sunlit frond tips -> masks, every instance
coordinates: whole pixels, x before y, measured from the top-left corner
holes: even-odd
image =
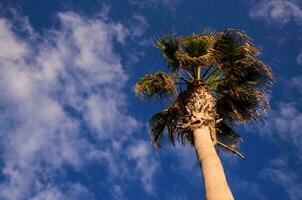
[[[137,95],[143,99],[146,98],[156,97],[160,98],[164,98],[175,95],[176,89],[174,81],[172,77],[162,72],[156,72],[152,74],[147,74],[143,77],[139,79],[134,87],[134,90]]]

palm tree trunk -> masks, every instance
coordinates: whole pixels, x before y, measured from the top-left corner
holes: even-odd
[[[194,144],[196,152],[202,171],[206,200],[234,200],[233,196],[227,183],[223,168],[220,160],[217,154],[211,138],[210,132],[210,128],[206,126],[200,128],[194,129]]]
[[[198,81],[188,85],[188,87],[184,99],[184,112],[185,114],[178,126],[178,131],[193,132],[193,140],[190,141],[195,148],[196,152],[202,171],[206,200],[234,200],[233,196],[227,183],[223,168],[214,146],[216,139],[216,124],[219,117],[217,113],[216,101],[211,92],[207,89],[202,81]]]

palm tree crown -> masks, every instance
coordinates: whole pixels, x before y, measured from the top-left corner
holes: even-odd
[[[202,33],[197,35],[194,34],[183,38],[174,34],[168,34],[158,39],[155,44],[160,50],[167,63],[167,73],[163,72],[156,72],[151,74],[147,74],[143,77],[139,79],[134,88],[136,94],[143,99],[148,99],[152,98],[161,99],[172,99],[172,103],[165,109],[155,114],[149,121],[149,125],[152,143],[159,147],[160,141],[165,132],[174,146],[176,138],[184,143],[194,144],[191,130],[180,128],[180,124],[184,123],[186,99],[191,97],[188,94],[191,88],[203,87],[215,98],[215,109],[217,113],[216,129],[218,146],[225,150],[229,150],[241,157],[243,156],[236,150],[241,142],[240,136],[232,129],[235,125],[261,121],[263,113],[267,111],[269,106],[266,94],[272,85],[273,77],[269,67],[257,58],[260,52],[254,45],[249,37],[242,31],[231,29],[227,29],[220,32],[215,32],[210,30],[206,30]]]

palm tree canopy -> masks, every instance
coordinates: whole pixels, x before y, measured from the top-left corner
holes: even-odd
[[[160,141],[165,131],[174,146],[176,138],[183,142],[188,142],[192,144],[192,134],[187,131],[184,132],[177,129],[177,125],[183,113],[181,103],[185,96],[182,85],[188,86],[197,82],[202,82],[215,98],[217,106],[217,113],[222,118],[222,122],[215,129],[220,133],[216,139],[231,148],[236,149],[239,145],[241,141],[240,136],[233,130],[233,126],[240,124],[245,124],[251,122],[257,122],[261,120],[264,113],[268,110],[269,106],[266,94],[270,89],[273,82],[273,76],[271,71],[268,66],[257,58],[261,52],[255,46],[250,38],[243,31],[231,29],[227,29],[220,32],[215,32],[211,30],[207,30],[197,35],[191,35],[183,38],[174,34],[168,34],[156,40],[155,45],[162,53],[164,58],[167,63],[167,69],[168,73],[160,72],[156,72],[152,74],[148,74],[138,80],[134,88],[136,94],[143,99],[158,98],[163,99],[167,98],[174,99],[173,103],[164,110],[155,114],[149,121],[150,134],[154,145],[159,146]]]

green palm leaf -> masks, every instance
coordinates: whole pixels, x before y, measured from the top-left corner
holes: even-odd
[[[266,91],[265,90],[271,87],[273,81],[273,77],[270,70],[269,69],[264,63],[253,58],[247,58],[235,62],[229,69],[228,73],[225,74],[227,82],[226,84],[227,84],[231,87],[243,86],[255,88]]]
[[[234,125],[251,122],[258,122],[262,120],[263,115],[269,108],[268,101],[266,95],[272,85],[274,79],[269,67],[257,58],[260,52],[255,46],[250,38],[242,31],[231,29],[227,29],[221,32],[217,32],[207,29],[198,35],[192,35],[182,38],[174,34],[169,34],[162,37],[157,40],[155,45],[161,52],[168,65],[168,72],[173,74],[178,82],[175,82],[171,76],[162,72],[157,72],[153,74],[148,74],[138,80],[134,88],[136,94],[142,98],[147,98],[158,97],[162,99],[169,97],[176,99],[173,104],[166,109],[154,115],[149,122],[149,127],[153,145],[159,146],[160,140],[164,134],[167,134],[173,146],[176,140],[185,143],[194,144],[194,140],[192,130],[187,129],[181,130],[177,128],[183,117],[188,114],[184,110],[184,103],[191,95],[185,95],[189,88],[195,85],[206,86],[207,88],[216,99],[216,111],[219,117],[224,120],[217,126],[217,132],[221,132],[217,136],[219,146],[241,156],[236,150],[241,141],[240,137],[232,128]],[[198,80],[203,84],[195,84]],[[180,88],[176,88],[175,84],[179,84]]]
[[[182,44],[183,51],[186,52],[188,56],[194,57],[198,57],[206,54],[209,50],[214,44],[214,42],[213,37],[205,36],[194,36],[194,35],[184,39],[181,44]]]
[[[204,80],[206,84],[209,89],[215,92],[219,91],[219,88],[223,85],[225,85],[225,78],[223,73],[216,67],[212,67],[212,71],[208,73],[210,74],[204,78]]]
[[[156,47],[159,48],[162,53],[164,58],[168,63],[168,68],[173,72],[177,71],[179,68],[179,61],[176,59],[175,54],[179,49],[179,38],[174,34],[169,34],[162,37],[158,38],[155,44]]]
[[[162,99],[174,95],[176,91],[176,89],[174,81],[172,77],[162,72],[156,72],[152,74],[148,74],[143,77],[139,79],[134,87],[134,90],[137,95],[142,98],[146,98],[157,97]]]
[[[228,93],[223,95],[224,96],[217,101],[217,109],[222,118],[226,120],[230,123],[237,123],[256,122],[262,119],[260,113],[265,112],[268,108],[268,103],[266,97],[260,92],[255,89],[247,87],[238,87],[236,88],[230,89]]]
[[[213,54],[215,55],[216,59],[219,64],[219,66],[223,72],[227,72],[228,68],[236,61],[247,58],[256,56],[260,53],[259,52],[252,44],[251,39],[243,32],[236,30],[230,29],[226,29],[226,30],[218,34],[218,36],[216,40],[216,42],[213,48]]]

